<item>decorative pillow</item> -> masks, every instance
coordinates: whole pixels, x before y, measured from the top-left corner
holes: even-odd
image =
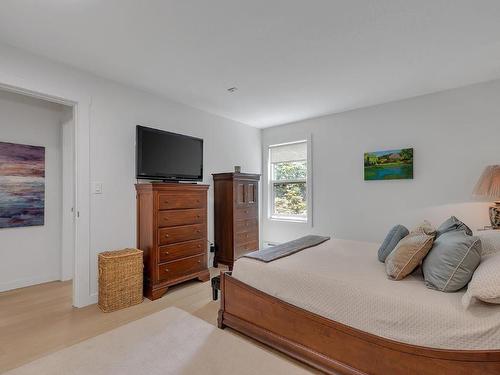
[[[396,225],[390,230],[378,251],[378,260],[381,262],[385,262],[386,259],[400,241],[409,234],[408,229],[402,225]]]
[[[437,238],[441,235],[448,232],[453,231],[465,231],[466,234],[470,236],[473,234],[471,229],[465,224],[457,218],[454,216],[452,216],[444,222],[438,227],[436,237]]]
[[[500,254],[495,254],[482,258],[481,262],[475,271],[468,286],[467,292],[463,296],[462,301],[465,307],[468,307],[471,302],[474,298],[489,303],[500,304]]]
[[[424,223],[415,228],[412,232],[401,240],[387,258],[385,263],[386,265],[386,272],[390,279],[399,280],[404,278],[412,272],[418,267],[422,260],[428,253],[432,247],[435,236],[435,229],[427,222]]]
[[[480,238],[482,245],[482,251],[481,253],[482,257],[495,254],[500,253],[500,230],[487,230],[483,231],[479,231],[476,235]]]
[[[423,272],[427,287],[445,292],[454,292],[459,290],[466,286],[480,262],[481,256],[481,241],[478,237],[467,235],[465,231],[449,231],[438,237],[434,243],[433,249],[425,259],[423,263]]]

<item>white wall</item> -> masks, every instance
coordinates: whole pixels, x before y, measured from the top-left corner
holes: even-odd
[[[130,246],[135,243],[135,192],[134,188],[135,164],[135,126],[138,124],[204,138],[204,183],[212,184],[212,173],[232,171],[234,165],[241,165],[245,172],[260,173],[261,163],[260,131],[256,129],[170,102],[160,98],[110,85],[95,92],[92,101],[91,147],[91,180],[103,183],[103,194],[94,196],[91,205],[92,228],[91,239],[93,252]],[[208,207],[209,215],[209,240],[213,241],[213,192],[211,187],[209,194]],[[91,281],[97,279],[92,276]]]
[[[333,235],[340,238],[381,241],[391,226],[399,223],[410,226],[426,218],[438,226],[448,215],[455,215],[462,219],[474,229],[489,223],[485,203],[474,202],[471,192],[484,166],[493,163],[500,163],[500,80],[463,88],[319,118],[263,130],[263,154],[266,159],[268,145],[312,136],[313,161],[313,228],[303,224],[276,222],[263,217],[263,240],[282,242],[310,232]],[[414,179],[394,181],[363,181],[363,152],[399,148],[414,147]],[[267,205],[267,185],[263,203]],[[262,169],[267,172],[267,165]]]
[[[0,291],[61,279],[61,212],[62,208],[61,189],[62,184],[61,153],[61,120],[64,106],[16,94],[0,91],[0,141],[41,146],[45,146],[45,224],[41,226],[10,228],[0,228]]]
[[[231,171],[234,165],[241,165],[244,172],[259,173],[262,165],[261,158],[260,130],[177,103],[156,95],[121,85],[5,45],[0,45],[0,76],[16,76],[22,82],[36,83],[36,87],[43,87],[76,93],[81,97],[91,97],[90,118],[90,169],[91,181],[103,183],[103,195],[91,195],[90,220],[90,293],[92,302],[96,300],[97,284],[97,253],[106,250],[134,246],[136,242],[135,203],[135,125],[140,124],[204,138],[204,183],[211,183],[211,173]],[[213,220],[212,189],[209,193],[209,239],[213,241]]]

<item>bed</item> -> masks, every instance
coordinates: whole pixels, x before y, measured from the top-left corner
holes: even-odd
[[[426,288],[418,270],[403,281],[397,282],[386,279],[383,264],[378,262],[376,256],[377,244],[336,239],[269,263],[241,257],[235,264],[232,273],[223,273],[221,277],[222,296],[218,322],[221,328],[228,326],[327,373],[366,374],[500,374],[500,307],[475,304],[465,310],[461,303],[462,293],[442,293]]]

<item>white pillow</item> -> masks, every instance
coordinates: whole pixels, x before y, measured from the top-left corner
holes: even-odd
[[[477,299],[487,303],[500,304],[500,253],[490,255],[483,257],[477,269],[476,269],[470,282],[467,290],[462,299],[462,303],[466,308],[469,306],[473,299]]]
[[[478,231],[475,235],[479,237],[481,241],[482,245],[482,249],[481,253],[482,257],[494,254],[500,253],[500,230],[487,230],[483,231]]]

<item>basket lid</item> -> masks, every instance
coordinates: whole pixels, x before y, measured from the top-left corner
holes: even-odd
[[[125,249],[113,251],[107,251],[99,253],[99,257],[106,258],[114,258],[130,256],[136,255],[135,256],[139,255],[143,253],[143,251],[138,249],[132,248],[127,248]]]

